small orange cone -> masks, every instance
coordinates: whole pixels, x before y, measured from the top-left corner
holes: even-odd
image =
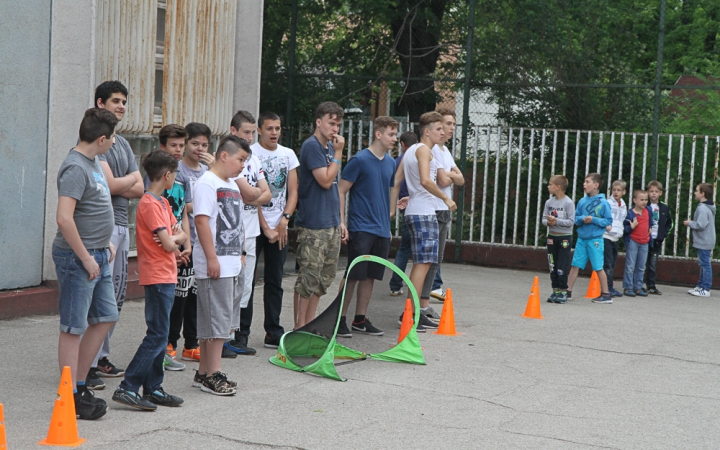
[[[405,309],[403,314],[402,321],[399,334],[397,343],[399,344],[407,335],[413,327],[413,312],[411,300],[408,298],[406,301]]]
[[[602,295],[601,290],[600,281],[596,271],[593,271],[587,293],[586,292],[585,298],[596,298]]]
[[[80,438],[78,432],[76,414],[73,393],[73,388],[71,370],[69,366],[65,366],[63,369],[55,403],[46,439],[42,440],[37,444],[44,445],[74,447],[78,446],[87,440]]]
[[[522,317],[526,318],[541,319],[545,318],[541,314],[540,302],[539,281],[538,277],[535,276],[529,296],[525,312]]]
[[[452,289],[447,289],[438,329],[434,334],[446,335],[450,336],[461,335],[456,330],[454,315],[454,308],[452,300]]]
[[[5,432],[4,417],[4,408],[2,403],[0,403],[0,450],[7,450],[6,431]]]

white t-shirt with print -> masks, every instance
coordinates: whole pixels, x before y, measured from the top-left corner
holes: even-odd
[[[246,179],[249,185],[256,188],[259,180],[264,178],[264,172],[260,161],[254,154],[249,157],[245,163],[244,168],[240,175],[233,180],[236,180],[242,177]],[[242,214],[246,238],[253,238],[260,235],[260,229],[259,220],[257,212],[257,206],[251,205],[245,203],[243,209]]]
[[[259,142],[251,146],[252,154],[260,160],[266,179],[272,194],[271,200],[266,204],[262,205],[262,212],[265,220],[270,228],[275,228],[278,224],[285,210],[287,199],[287,185],[288,175],[290,171],[296,169],[299,165],[299,161],[295,153],[292,149],[279,145],[276,150],[268,150],[262,147]]]
[[[659,221],[659,203],[657,204],[653,204],[651,203],[647,206],[650,206],[652,210],[654,223],[652,229],[652,239],[656,239],[658,235]]]
[[[212,235],[213,242],[220,266],[220,278],[233,277],[239,275],[242,268],[241,258],[244,247],[244,229],[242,217],[243,203],[239,189],[233,180],[222,180],[209,170],[198,179],[193,195],[193,208],[195,218],[202,215],[210,217],[208,222]],[[193,258],[195,277],[201,279],[207,279],[207,259],[200,240],[197,236],[194,242]]]

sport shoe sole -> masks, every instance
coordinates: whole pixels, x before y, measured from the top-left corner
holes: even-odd
[[[380,336],[384,335],[384,331],[380,330],[372,331],[367,331],[365,327],[356,327],[354,324],[352,327],[353,331],[373,336]],[[352,334],[349,336],[352,337]]]
[[[232,351],[239,355],[255,355],[257,351],[253,348],[239,346],[241,345],[237,342],[233,340],[225,343],[224,347],[231,351]]]
[[[120,404],[141,410],[149,411],[153,411],[157,410],[157,406],[137,394],[118,388],[112,396],[112,400]]]
[[[403,295],[403,291],[401,290],[397,291],[391,291],[389,295],[395,297]]]

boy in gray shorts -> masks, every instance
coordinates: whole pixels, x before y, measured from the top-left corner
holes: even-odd
[[[57,179],[58,194],[57,219],[58,230],[52,248],[52,254],[56,269],[59,287],[60,334],[58,344],[59,367],[70,366],[73,375],[75,411],[79,419],[96,420],[106,414],[107,406],[105,400],[95,398],[88,389],[85,381],[92,363],[106,335],[119,318],[118,309],[115,299],[110,265],[115,255],[115,249],[111,242],[114,226],[110,189],[97,156],[106,153],[113,144],[115,135],[114,130],[118,120],[112,112],[97,108],[91,108],[86,111],[79,130],[80,142],[69,153],[60,168]]]
[[[215,165],[198,179],[193,196],[193,210],[197,237],[194,243],[194,269],[198,287],[197,320],[197,336],[200,342],[201,359],[192,386],[200,387],[202,391],[218,395],[235,395],[237,383],[229,381],[221,369],[221,357],[225,339],[230,331],[238,328],[240,320],[240,302],[243,291],[244,230],[241,212],[243,205],[240,191],[233,179],[239,176],[250,153],[248,142],[232,135],[221,140],[215,155]]]

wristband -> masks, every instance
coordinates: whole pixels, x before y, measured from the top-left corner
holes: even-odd
[[[337,163],[339,165],[341,165],[341,162],[335,158],[331,158],[333,159],[330,161]]]
[[[245,252],[244,250],[242,253],[242,256],[246,256],[247,254],[246,250]]]

